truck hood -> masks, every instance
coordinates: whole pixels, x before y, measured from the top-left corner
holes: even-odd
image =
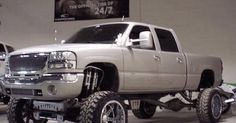
[[[117,47],[117,45],[115,44],[54,44],[50,45],[45,45],[35,46],[31,47],[18,50],[15,51],[10,54],[11,55],[25,54],[36,53],[41,53],[45,52],[44,53],[56,51],[76,51],[86,49],[86,50],[95,49],[101,48],[102,49],[106,48]]]

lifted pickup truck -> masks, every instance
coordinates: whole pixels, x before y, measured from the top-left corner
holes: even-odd
[[[8,107],[8,119],[10,123],[18,123],[27,122],[31,120],[35,122],[47,122],[47,119],[54,119],[60,121],[68,120],[69,121],[87,123],[127,123],[127,110],[131,109],[133,113],[137,118],[144,119],[150,118],[154,115],[157,106],[175,111],[179,111],[184,107],[195,107],[201,122],[215,123],[220,119],[222,110],[222,102],[220,93],[214,87],[221,85],[222,81],[222,62],[220,58],[184,53],[175,32],[171,29],[142,23],[130,22],[116,22],[89,26],[83,28],[62,44],[48,45],[32,47],[15,51],[8,56],[4,87],[7,94],[13,97]],[[165,96],[170,95],[174,97],[176,94],[181,95],[182,99],[176,98],[171,99],[164,102],[159,99]],[[194,98],[192,92],[200,92],[198,98]]]

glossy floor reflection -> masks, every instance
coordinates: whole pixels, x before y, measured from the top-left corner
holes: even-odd
[[[192,111],[182,110],[184,111],[178,112],[173,112],[169,111],[157,112],[153,118],[151,119],[146,120],[142,120],[135,118],[131,112],[127,113],[129,114],[129,123],[199,123],[195,112],[194,110]],[[232,114],[231,112],[233,111],[228,111],[230,112],[225,115],[223,115],[221,120],[220,123],[235,123],[236,119],[236,114]],[[8,123],[6,113],[7,106],[0,103],[0,123]],[[55,121],[50,121],[47,123],[58,123]]]

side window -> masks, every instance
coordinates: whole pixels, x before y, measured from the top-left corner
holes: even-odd
[[[146,31],[150,31],[150,28],[146,26],[134,26],[131,32],[130,33],[129,38],[132,39],[139,39],[139,36],[140,32]],[[150,49],[155,49],[155,47],[154,47]],[[154,43],[153,41],[153,46],[155,46]],[[138,43],[137,41],[136,43]]]
[[[155,31],[159,40],[160,46],[162,51],[173,52],[179,52],[175,39],[171,32],[165,30],[159,29],[156,28]]]
[[[5,50],[3,44],[0,44],[0,52],[5,52]]]
[[[6,45],[8,52],[9,53],[13,52],[14,50],[14,48],[10,46]]]
[[[139,33],[143,31],[150,31],[149,27],[143,26],[134,26],[129,36],[130,39],[139,39]]]

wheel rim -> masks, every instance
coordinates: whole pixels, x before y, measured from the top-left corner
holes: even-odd
[[[212,114],[215,119],[219,119],[221,115],[222,111],[222,106],[223,108],[221,98],[219,95],[214,95],[212,98],[211,104]]]
[[[117,101],[114,100],[112,101],[107,102],[105,106],[103,107],[100,119],[100,123],[125,123],[126,116],[125,111],[121,103]]]

